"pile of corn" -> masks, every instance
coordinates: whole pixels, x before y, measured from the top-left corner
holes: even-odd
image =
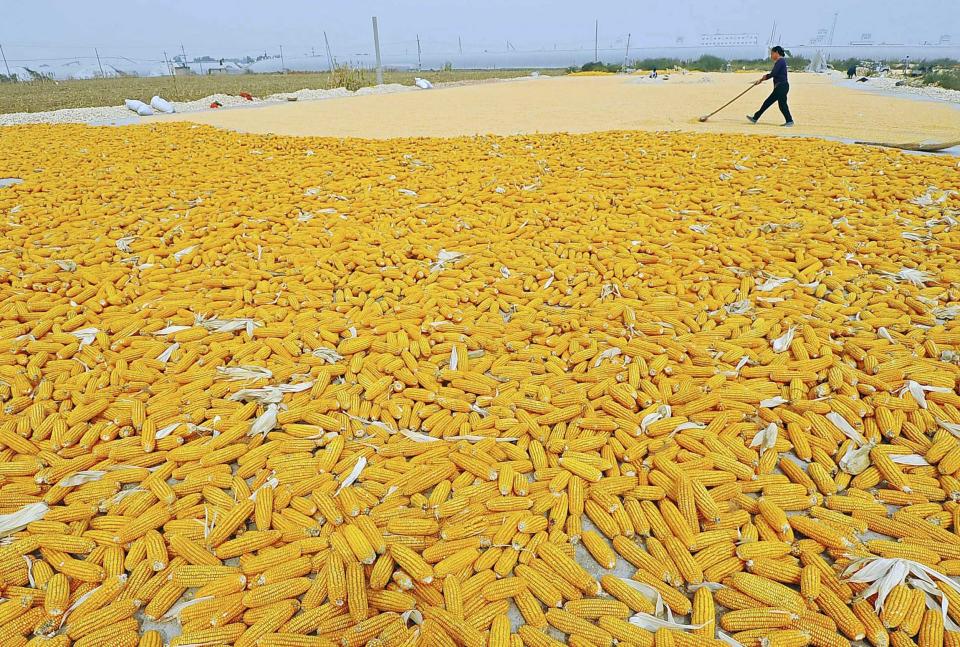
[[[618,133],[377,142],[247,136],[185,125],[112,129],[42,126],[0,129],[0,174],[25,180],[0,192],[0,645],[11,647],[178,646],[480,646],[839,647],[864,639],[876,647],[960,646],[960,455],[960,267],[960,177],[955,162],[816,141],[697,135]]]

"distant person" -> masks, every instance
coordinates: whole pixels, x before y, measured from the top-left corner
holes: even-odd
[[[767,109],[776,102],[785,119],[783,126],[792,127],[794,123],[787,102],[787,97],[789,90],[787,63],[785,57],[785,52],[781,46],[773,46],[771,50],[771,58],[774,62],[771,72],[765,75],[755,82],[755,86],[769,79],[773,80],[773,90],[757,112],[753,115],[748,115],[747,119],[752,123],[756,123]]]
[[[857,70],[857,69],[856,65],[851,65],[848,69],[847,71],[848,79],[852,79],[856,76]]]
[[[654,68],[651,73],[649,78],[653,78],[654,79],[658,77],[658,73],[656,68]]]

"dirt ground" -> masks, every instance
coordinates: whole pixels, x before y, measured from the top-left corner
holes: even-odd
[[[834,77],[812,74],[794,74],[791,78],[790,105],[797,125],[790,130],[779,126],[783,120],[775,104],[764,116],[760,125],[750,125],[743,116],[757,108],[769,91],[769,82],[750,91],[746,96],[704,124],[696,118],[712,111],[748,86],[757,75],[692,73],[655,80],[637,76],[538,78],[488,84],[438,88],[427,91],[333,99],[254,108],[224,109],[199,113],[156,117],[150,121],[186,120],[249,132],[294,135],[351,136],[375,138],[552,132],[588,132],[617,129],[668,130],[778,134],[860,140],[908,141],[960,139],[960,110],[955,104],[884,95],[840,86]]]

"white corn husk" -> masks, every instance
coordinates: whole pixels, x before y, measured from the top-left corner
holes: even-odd
[[[275,489],[279,484],[279,480],[275,477],[270,477],[261,485],[254,490],[248,498],[251,501],[255,501],[256,496],[259,491],[265,488]]]
[[[455,346],[451,350],[449,361],[449,370],[456,371],[458,366],[458,358]]]
[[[156,336],[162,336],[172,334],[191,329],[193,326],[177,325],[171,325],[164,328],[155,332],[151,333]]]
[[[730,304],[724,307],[728,314],[735,315],[744,314],[753,308],[750,300],[742,300]]]
[[[794,280],[789,277],[782,277],[770,276],[763,284],[756,286],[756,290],[761,291],[772,291]]]
[[[163,438],[171,434],[175,430],[183,423],[179,422],[175,422],[165,426],[157,431],[155,435],[155,439],[158,440]]]
[[[612,359],[622,354],[622,351],[618,348],[614,347],[605,350],[600,353],[594,363],[594,367],[599,367],[605,359]]]
[[[98,481],[106,475],[107,471],[93,470],[83,470],[66,477],[59,482],[56,486],[63,487],[71,487]]]
[[[4,537],[11,534],[18,532],[31,523],[41,520],[46,515],[49,510],[48,504],[41,502],[27,504],[18,510],[18,511],[0,516],[0,537]]]
[[[867,440],[855,429],[839,414],[835,412],[829,412],[825,417],[839,429],[844,435],[852,440],[859,447],[867,444]]]
[[[913,466],[917,467],[930,465],[923,456],[916,454],[890,454],[891,461],[900,465]]]
[[[205,319],[198,317],[197,323],[212,332],[218,333],[223,332],[233,332],[243,330],[252,338],[254,329],[258,327],[262,327],[263,323],[250,318],[219,319],[215,317],[210,319]]]
[[[79,344],[81,348],[86,345],[92,344],[100,330],[94,327],[89,327],[73,331],[70,334],[74,336],[79,340]]]
[[[926,287],[925,283],[933,280],[933,277],[927,272],[911,268],[902,268],[899,272],[895,273],[885,272],[880,272],[881,275],[892,280],[899,282],[903,281],[908,282],[918,287]]]
[[[770,423],[767,427],[759,431],[754,437],[750,445],[752,447],[760,447],[760,451],[761,453],[768,449],[775,447],[778,436],[778,428],[774,423]]]
[[[338,495],[344,488],[353,484],[360,476],[367,463],[366,457],[360,456],[357,461],[357,462],[351,471],[341,482],[334,496]]]
[[[936,579],[960,594],[960,586],[953,579],[921,563],[901,558],[864,557],[855,561],[847,567],[843,574],[844,579],[851,582],[871,584],[868,588],[861,592],[860,596],[865,598],[876,594],[875,611],[880,612],[890,591],[899,584],[908,583],[914,587],[924,591],[927,596],[927,607],[941,610],[946,629],[953,631],[960,629],[948,615],[948,600],[936,585]],[[936,596],[940,598],[939,605],[935,601]]]
[[[196,245],[192,246],[189,246],[174,253],[173,257],[179,264],[182,258],[190,254],[196,247]]]
[[[232,381],[237,381],[265,379],[270,379],[273,375],[271,370],[263,367],[250,365],[244,365],[235,367],[217,366],[217,379]]]
[[[264,412],[252,423],[247,435],[250,436],[255,436],[259,434],[265,436],[276,427],[279,409],[277,404],[269,404]]]
[[[156,359],[161,362],[166,363],[171,357],[174,352],[180,347],[180,343],[173,343],[164,350]]]
[[[767,399],[761,401],[759,406],[762,408],[774,408],[789,403],[789,400],[780,396],[775,396],[775,397]]]
[[[115,242],[116,247],[121,251],[125,253],[132,253],[132,249],[130,247],[130,243],[134,242],[138,238],[135,236],[127,236],[117,239]]]
[[[905,393],[909,392],[913,398],[922,409],[927,409],[927,404],[924,392],[951,393],[952,389],[941,387],[922,385],[915,381],[911,380],[907,380],[903,388],[900,392],[901,398]]]
[[[440,439],[417,431],[399,428],[399,433],[409,439],[415,442],[422,443],[438,442]]]
[[[844,455],[838,462],[838,466],[842,471],[851,475],[858,475],[867,469],[872,464],[869,455],[874,445],[870,443],[857,447],[855,443],[851,443]]]
[[[316,357],[329,364],[333,364],[344,359],[343,356],[338,353],[333,349],[325,347],[320,347],[313,350],[311,354]]]
[[[796,331],[796,327],[791,326],[783,335],[773,340],[772,345],[774,352],[781,353],[787,351],[794,338]]]
[[[277,404],[281,402],[284,394],[302,392],[313,387],[314,382],[310,381],[293,384],[286,384],[274,385],[258,388],[242,389],[229,396],[228,400],[249,402],[254,401],[265,404]]]
[[[654,411],[646,415],[641,419],[640,428],[641,432],[645,433],[648,426],[653,423],[671,416],[672,412],[670,405],[661,405]]]
[[[438,258],[430,267],[431,272],[442,271],[448,264],[452,264],[464,257],[463,253],[441,249],[438,253]]]

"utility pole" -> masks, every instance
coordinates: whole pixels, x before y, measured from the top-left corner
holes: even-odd
[[[598,50],[598,20],[595,20],[595,52],[594,61],[599,61]]]
[[[421,54],[421,46],[419,36],[419,34],[416,35],[417,43],[418,68],[418,72],[422,70]]]
[[[12,74],[9,67],[8,63],[2,48],[2,45],[0,45],[0,56],[3,59],[6,70],[7,76],[11,77],[11,81],[12,79]]]
[[[97,48],[95,48],[95,52],[99,67],[101,75],[101,78],[105,78],[105,76],[104,72]]]
[[[184,66],[188,66],[187,63],[187,59],[182,41],[181,44],[181,51],[183,59],[183,62],[182,60]]]
[[[459,55],[463,56],[462,55],[463,53],[462,50],[462,41],[460,36],[458,36],[458,43]]]
[[[377,85],[383,85],[383,73],[381,55],[379,40],[378,23],[378,19],[375,15],[372,19],[373,33],[375,50],[376,64],[376,81]]]
[[[838,12],[835,12],[833,21],[829,36],[829,40],[828,45],[833,47],[834,42],[834,38],[838,17]]]
[[[281,72],[286,73],[285,65],[284,61],[282,43],[279,47],[280,52],[281,64]]]
[[[628,39],[627,41],[625,55],[623,67],[623,71],[626,72],[628,64],[629,49],[631,40],[631,35],[632,34],[628,33]]]
[[[172,77],[174,88],[174,93],[179,97],[179,93],[178,84],[175,71],[172,64],[168,58],[166,50],[163,53],[165,62]]]
[[[326,54],[328,60],[328,64],[330,72],[332,73],[334,68],[334,63],[327,34],[324,30],[324,35]]]

